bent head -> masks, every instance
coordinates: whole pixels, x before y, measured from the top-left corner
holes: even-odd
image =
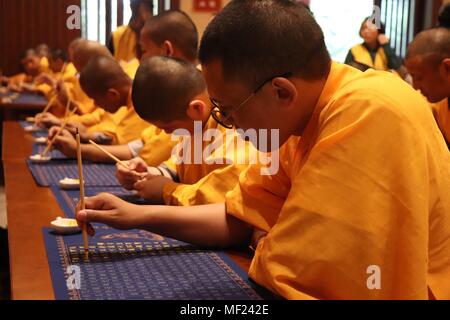
[[[425,31],[419,34],[409,46],[405,64],[413,79],[413,85],[416,90],[420,90],[425,97],[432,103],[438,102],[450,96],[450,30],[445,28],[438,28]]]
[[[197,29],[191,18],[185,12],[174,10],[164,12],[148,20],[141,32],[140,39],[140,44],[143,54],[143,58],[147,58],[155,56],[167,56],[185,59],[193,63],[197,61],[198,39],[198,34]]]
[[[279,129],[281,146],[291,135],[300,134],[308,122],[330,69],[331,60],[326,47],[322,31],[307,8],[291,1],[259,0],[245,0],[243,1],[231,1],[217,17],[210,23],[205,32],[201,43],[199,56],[211,99],[222,115],[223,122],[245,130],[252,129]]]
[[[80,84],[83,90],[89,97],[93,99],[96,105],[111,113],[115,112],[121,107],[127,105],[129,94],[131,87],[132,81],[129,77],[123,70],[117,61],[113,57],[97,56],[99,57],[92,58],[80,74]]]
[[[35,50],[31,49],[30,49],[25,52],[25,53],[21,61],[23,67],[26,74],[28,75],[35,76],[39,74],[41,65],[40,63],[41,59]]]
[[[192,133],[194,130],[194,121],[206,122],[210,116],[211,108],[206,91],[206,88],[202,74],[194,65],[187,61],[179,59],[166,57],[152,57],[143,60],[137,72],[133,85],[132,96],[135,109],[140,117],[169,133],[177,129],[185,129]]]

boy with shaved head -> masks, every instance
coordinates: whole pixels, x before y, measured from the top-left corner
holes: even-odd
[[[433,113],[448,145],[450,145],[450,106],[449,102],[450,90],[450,29],[441,27],[424,31],[417,35],[409,47],[405,63],[413,79],[414,88],[420,91],[428,100],[432,105]]]
[[[116,197],[106,194],[86,199],[86,209],[79,212],[76,218],[81,222],[102,222],[121,229],[141,228],[203,246],[227,247],[247,244],[255,231],[267,233],[255,242],[256,251],[249,272],[251,278],[280,296],[291,299],[450,299],[450,154],[424,99],[402,80],[391,74],[374,71],[361,72],[351,67],[332,62],[326,48],[323,33],[311,14],[304,7],[287,0],[232,0],[207,27],[200,48],[200,58],[209,93],[217,109],[216,117],[225,125],[233,124],[242,129],[279,129],[280,161],[279,171],[269,176],[261,176],[262,164],[252,165],[241,174],[239,183],[223,203],[206,206],[181,207],[139,206],[126,203]]]
[[[110,113],[121,113],[117,121],[113,122],[108,127],[103,123],[97,126],[90,127],[87,133],[101,132],[113,138],[115,146],[108,147],[108,151],[110,151],[121,159],[132,159],[132,154],[126,144],[140,138],[143,131],[152,126],[149,123],[141,119],[136,113],[131,101],[131,94],[132,80],[123,70],[117,61],[111,57],[103,57],[99,56],[91,59],[80,75],[80,83],[86,94],[92,98],[98,106]],[[72,134],[67,131],[63,131],[62,135],[56,139],[55,146],[65,154],[70,157],[76,156],[76,142]],[[152,163],[160,163],[169,158],[171,150],[170,137],[164,136],[159,137],[161,142],[158,146],[154,146],[154,155],[155,159]],[[82,146],[83,157],[90,160],[103,162],[112,160],[93,146],[87,144]],[[154,132],[155,136],[158,132]]]
[[[145,57],[160,54],[181,58],[196,63],[197,59],[198,36],[196,27],[190,18],[184,13],[180,11],[168,11],[148,20],[141,36],[141,46]],[[157,162],[164,156],[164,160],[168,159],[166,152],[158,151],[161,147],[165,149],[173,145],[169,137],[160,129],[152,126],[143,132],[141,138],[131,142],[127,145],[117,146],[111,146],[108,150],[123,160],[129,160],[134,157],[139,156],[145,160],[149,165],[156,165],[163,161]],[[96,150],[92,149],[84,155],[94,161],[106,161],[105,156],[99,153]],[[161,48],[165,46],[171,49],[165,51]]]
[[[144,59],[137,73],[133,86],[133,102],[137,111],[140,116],[171,135],[180,129],[184,132],[179,146],[183,146],[181,150],[176,149],[172,154],[176,157],[158,167],[153,167],[140,159],[133,159],[129,164],[132,169],[141,173],[148,174],[148,180],[139,180],[134,173],[121,166],[117,166],[117,177],[124,187],[130,189],[136,189],[142,197],[149,201],[171,205],[187,205],[213,203],[223,201],[226,193],[235,186],[240,172],[248,166],[245,141],[235,149],[236,137],[235,131],[228,132],[218,124],[216,120],[211,116],[211,106],[202,74],[193,64],[184,60],[165,57],[154,57]],[[214,132],[214,138],[209,141],[204,141],[203,132]],[[194,159],[201,159],[197,163]],[[213,151],[207,155],[208,150]]]
[[[11,90],[19,91],[26,90],[32,91],[36,91],[35,82],[39,75],[47,71],[40,63],[41,59],[37,53],[34,49],[29,49],[25,51],[25,52],[21,60],[24,72],[11,77],[8,80],[8,84]]]
[[[172,56],[182,58],[193,63],[197,62],[198,40],[198,32],[196,26],[188,15],[181,11],[173,10],[164,12],[148,20],[141,32],[140,39],[140,45],[142,49],[143,57],[149,57],[157,55],[164,56]]]

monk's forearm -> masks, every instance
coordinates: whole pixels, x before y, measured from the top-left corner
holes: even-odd
[[[82,154],[84,159],[89,160],[95,162],[114,163],[114,160],[94,146],[89,144],[84,144],[81,146],[82,150]],[[115,156],[119,159],[124,161],[132,159],[132,155],[127,145],[115,145],[113,146],[101,146],[106,150]]]
[[[184,207],[162,206],[141,206],[141,212],[136,227],[165,236],[204,247],[225,248],[235,246],[244,246],[248,244],[250,240],[252,231],[243,221],[226,214],[225,203],[209,205]]]

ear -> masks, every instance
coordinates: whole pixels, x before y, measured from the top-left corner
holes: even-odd
[[[189,104],[186,112],[189,118],[195,121],[205,121],[209,116],[209,110],[205,102],[199,99],[195,99],[197,100],[192,100]]]
[[[287,107],[291,106],[293,102],[297,100],[298,94],[297,88],[295,86],[291,81],[285,78],[279,77],[272,80],[272,88],[275,98],[279,101],[281,106],[285,106]]]
[[[450,77],[450,58],[447,58],[442,61],[442,66],[445,73],[446,78],[447,77]]]
[[[120,98],[120,93],[117,89],[113,88],[109,88],[107,91],[106,96],[107,94],[108,99],[112,99],[119,100]]]
[[[172,57],[174,53],[174,49],[173,45],[171,41],[166,40],[163,44],[163,49],[166,56],[171,57]]]

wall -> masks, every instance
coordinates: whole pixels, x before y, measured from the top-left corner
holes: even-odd
[[[67,7],[74,4],[80,6],[80,0],[0,0],[0,68],[5,75],[10,75],[20,72],[20,57],[27,48],[34,47],[41,43],[46,43],[52,47],[66,49],[71,40],[81,35],[79,30],[71,31],[66,28],[66,20],[68,16],[66,12]]]
[[[201,37],[206,27],[210,21],[214,16],[214,14],[212,13],[194,12],[193,9],[193,0],[184,0],[180,1],[180,10],[185,11],[192,18],[198,29],[200,37]],[[231,1],[229,0],[222,0],[222,7],[229,3]]]

